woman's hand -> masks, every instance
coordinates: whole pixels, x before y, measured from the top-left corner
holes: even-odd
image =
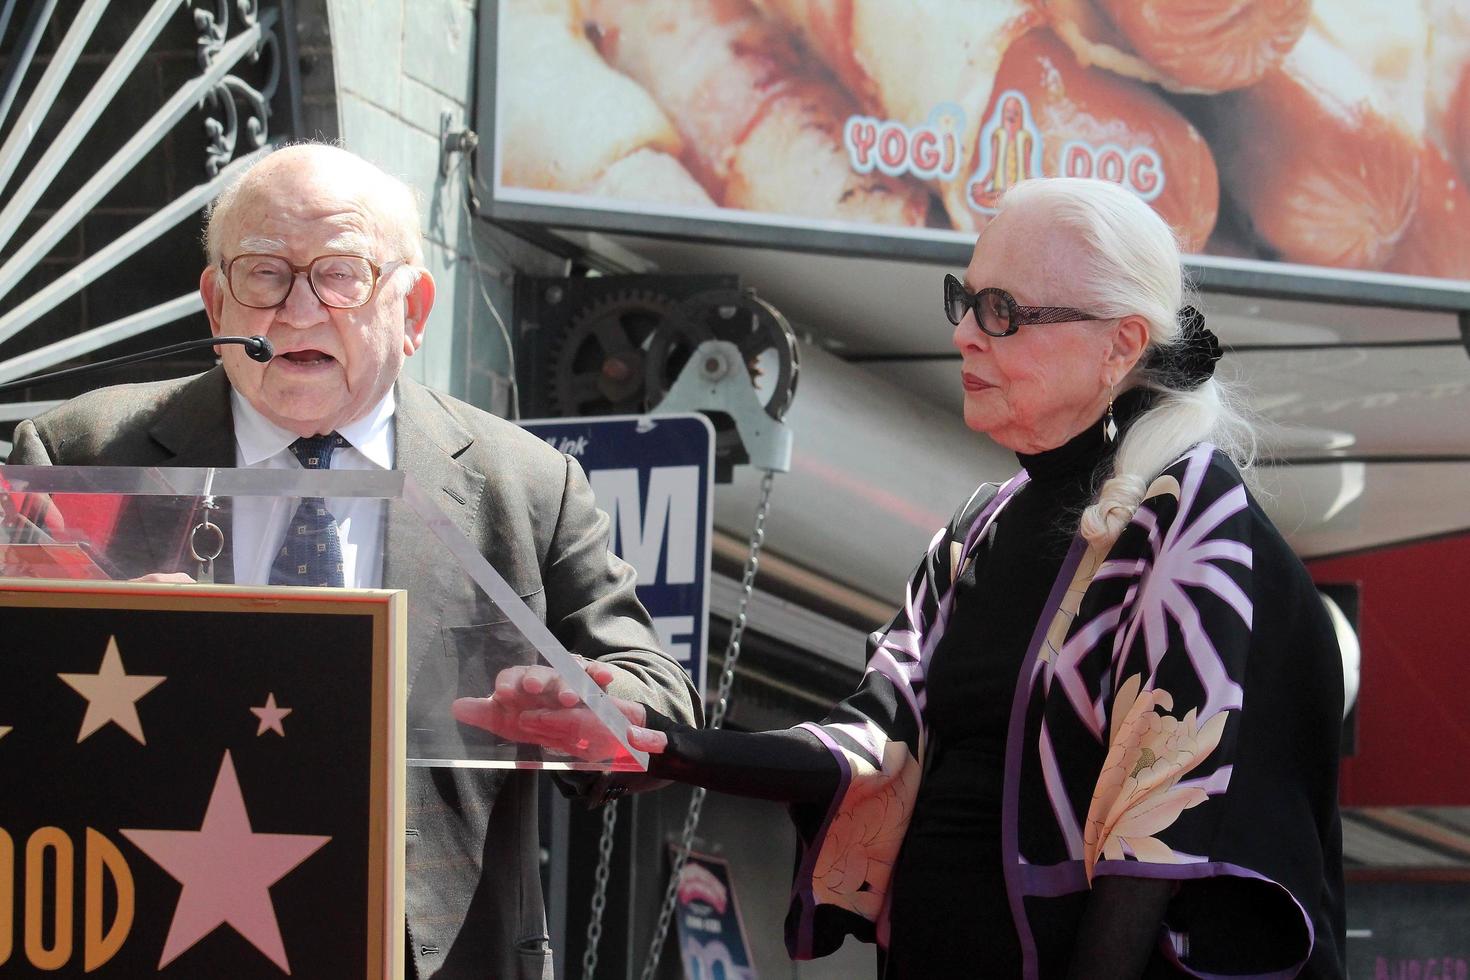
[[[610,759],[621,753],[621,747],[600,720],[550,666],[530,665],[507,668],[497,676],[492,696],[483,698],[459,698],[452,705],[453,714],[460,722],[479,727],[512,741],[540,745],[550,750],[592,761]],[[629,722],[628,743],[633,749],[658,754],[667,747],[667,735],[645,727],[647,713],[643,704],[609,695],[614,705]],[[605,663],[577,658],[589,676],[604,692],[616,677],[616,669]]]

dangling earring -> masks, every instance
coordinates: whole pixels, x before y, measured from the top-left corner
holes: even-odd
[[[1114,387],[1110,385],[1108,404],[1104,420],[1103,430],[1106,442],[1111,445],[1115,440],[1118,431],[1114,416],[1113,397]]]

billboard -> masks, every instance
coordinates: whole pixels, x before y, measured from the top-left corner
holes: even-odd
[[[1185,5],[1152,0],[505,0],[484,6],[482,132],[494,132],[494,150],[482,164],[492,214],[511,219],[826,251],[962,262],[1005,190],[1022,179],[1066,174],[1114,180],[1151,204],[1173,226],[1207,285],[1266,281],[1281,291],[1470,309],[1470,7],[1461,0],[1205,0]]]

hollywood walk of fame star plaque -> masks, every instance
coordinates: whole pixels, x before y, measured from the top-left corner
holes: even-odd
[[[0,962],[0,976],[398,977],[403,965],[403,815],[406,596],[399,591],[253,587],[0,579]]]

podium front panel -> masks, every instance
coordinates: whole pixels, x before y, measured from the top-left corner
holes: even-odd
[[[0,974],[7,976],[153,975],[256,977],[395,977],[402,969],[404,626],[406,602],[402,592],[249,588],[165,584],[18,581],[0,580],[0,893],[15,899],[12,914],[0,914]]]

